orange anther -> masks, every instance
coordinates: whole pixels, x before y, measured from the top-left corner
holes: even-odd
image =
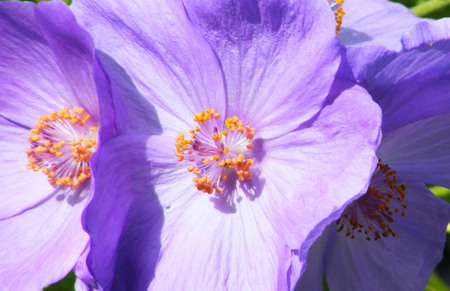
[[[92,153],[90,149],[94,150],[97,145],[97,140],[90,138],[86,138],[79,137],[66,146],[65,140],[55,141],[53,138],[59,137],[64,135],[66,131],[55,133],[62,126],[82,127],[91,117],[82,107],[74,107],[71,112],[68,106],[58,112],[53,112],[48,115],[41,116],[34,128],[30,130],[30,137],[28,138],[32,143],[32,147],[26,150],[29,161],[27,167],[36,171],[41,169],[44,174],[48,176],[49,183],[53,185],[64,186],[69,186],[73,189],[90,177],[90,170],[88,163]],[[73,159],[72,163],[79,163],[83,160],[84,164],[74,165],[76,164],[69,165],[67,160],[59,160],[65,153],[73,155]],[[92,132],[97,132],[97,126],[92,126],[88,129]],[[77,172],[71,171],[70,168],[78,168]],[[65,164],[58,171],[58,167],[63,163]]]
[[[225,120],[223,128],[221,130],[216,120],[222,116],[213,109],[208,109],[194,116],[193,120],[200,124],[189,131],[191,139],[186,141],[184,135],[180,134],[175,138],[175,146],[176,150],[175,155],[178,161],[184,161],[186,156],[189,162],[194,163],[188,167],[188,171],[197,176],[193,180],[195,187],[200,191],[211,194],[212,192],[220,193],[224,190],[220,183],[228,179],[228,173],[235,171],[238,181],[243,181],[252,178],[250,167],[254,164],[252,159],[246,159],[245,154],[241,152],[245,146],[250,150],[253,146],[247,141],[252,139],[255,133],[255,129],[244,124],[238,117],[234,116]],[[208,167],[201,166],[196,167],[200,162]],[[83,158],[83,154],[81,153],[76,157]],[[195,133],[202,130],[202,134]],[[212,165],[210,161],[216,161]],[[84,143],[85,147],[90,145]],[[215,170],[214,167],[220,167]]]

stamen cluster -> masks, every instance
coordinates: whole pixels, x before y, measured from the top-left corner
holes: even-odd
[[[393,216],[400,213],[401,216],[406,216],[407,205],[403,201],[405,200],[407,187],[403,184],[398,184],[398,178],[395,171],[388,166],[379,162],[377,166],[377,170],[372,178],[371,185],[368,189],[367,193],[359,199],[348,206],[344,213],[336,223],[338,226],[338,232],[344,231],[346,237],[355,238],[355,233],[364,233],[366,240],[378,240],[384,237],[398,237],[389,225],[394,222]]]
[[[193,180],[195,187],[200,191],[211,194],[215,191],[217,194],[223,193],[225,181],[227,181],[230,175],[236,175],[238,181],[242,182],[251,179],[252,175],[250,167],[254,164],[253,160],[247,157],[248,153],[253,147],[252,143],[255,133],[255,129],[246,125],[236,116],[226,119],[223,125],[219,125],[219,121],[222,117],[213,109],[209,109],[196,115],[193,120],[199,124],[194,129],[190,130],[190,139],[186,138],[184,134],[179,134],[175,142],[176,154],[178,161],[188,160],[191,164],[187,170],[197,176]]]
[[[47,176],[50,184],[60,186],[69,186],[73,189],[91,177],[89,161],[97,146],[97,126],[86,127],[92,117],[81,107],[73,107],[72,112],[68,106],[62,110],[46,115],[40,117],[34,128],[30,130],[30,135],[28,139],[31,143],[31,147],[26,150],[28,157],[28,168],[37,171],[41,170]]]
[[[336,23],[336,36],[338,36],[341,29],[343,18],[345,14],[345,13],[342,7],[334,8],[336,7],[343,4],[344,2],[344,0],[340,0],[332,1],[328,0],[330,6],[334,12],[335,19]]]

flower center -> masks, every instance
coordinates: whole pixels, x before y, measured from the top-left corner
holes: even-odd
[[[399,214],[406,217],[407,204],[403,203],[406,197],[406,185],[398,183],[398,178],[390,167],[379,162],[376,171],[372,177],[371,183],[366,194],[348,206],[341,217],[337,220],[338,232],[344,231],[346,237],[355,238],[355,234],[364,234],[367,240],[378,240],[384,237],[398,237],[390,226],[394,221],[394,216]]]
[[[336,36],[338,36],[341,29],[343,17],[344,17],[345,13],[342,7],[340,7],[344,2],[344,0],[328,0],[329,5],[333,12],[334,12],[336,24]]]
[[[191,163],[187,169],[196,176],[193,180],[194,184],[198,190],[210,194],[214,192],[220,194],[224,189],[225,183],[231,175],[236,175],[238,181],[242,182],[252,178],[251,167],[254,161],[248,157],[249,152],[253,147],[252,143],[255,133],[255,129],[246,125],[236,116],[229,118],[222,124],[220,115],[213,109],[209,109],[204,112],[201,112],[193,118],[198,124],[195,128],[189,131],[191,135],[191,139],[187,139],[183,134],[179,134],[175,142],[177,161],[187,160]]]
[[[73,189],[77,188],[80,184],[89,179],[91,175],[89,161],[97,146],[97,135],[98,127],[91,121],[91,117],[82,107],[73,107],[72,112],[68,106],[61,111],[42,116],[39,118],[35,128],[31,129],[29,139],[31,146],[26,152],[28,156],[28,168],[37,171],[41,170],[47,176],[50,184],[60,186],[69,186]]]

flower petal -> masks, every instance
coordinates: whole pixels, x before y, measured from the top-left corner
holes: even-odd
[[[328,242],[328,232],[330,227],[327,227],[324,231],[311,247],[308,252],[306,268],[298,281],[296,285],[295,291],[306,291],[310,290],[323,291],[323,284],[325,268],[324,264],[326,253],[325,253]]]
[[[108,77],[111,82],[112,99],[104,98],[100,100],[106,102],[111,102],[113,108],[111,113],[104,119],[108,122],[114,119],[114,126],[116,130],[116,134],[160,134],[162,130],[158,118],[155,108],[148,100],[139,93],[130,77],[124,69],[117,64],[117,62],[107,55],[98,50],[96,55],[100,62],[103,69],[108,73]],[[170,124],[180,122],[174,117]],[[171,125],[171,127],[181,127]],[[104,111],[104,105],[101,110]]]
[[[226,103],[223,77],[217,58],[209,45],[195,28],[187,17],[181,1],[148,1],[142,0],[130,2],[126,1],[87,1],[81,0],[73,3],[71,7],[79,20],[92,34],[98,48],[116,60],[130,75],[138,92],[155,106],[162,124],[176,128],[202,111],[208,108],[214,108],[224,114]]]
[[[86,213],[87,228],[92,238],[91,252],[89,260],[95,278],[107,289],[111,286],[120,286],[124,288],[145,288],[150,283],[150,289],[161,290],[169,288],[199,289],[216,287],[233,289],[259,286],[263,287],[289,289],[296,278],[290,278],[294,259],[298,260],[290,245],[298,248],[302,239],[306,238],[309,231],[325,218],[306,206],[305,217],[310,216],[310,224],[295,235],[289,235],[298,224],[287,223],[278,215],[281,208],[289,217],[301,208],[295,200],[286,202],[277,180],[271,169],[263,170],[261,176],[268,173],[267,191],[254,200],[244,199],[238,204],[239,210],[235,213],[226,213],[215,208],[210,196],[198,192],[192,183],[192,175],[184,168],[179,166],[173,154],[166,150],[174,141],[166,136],[153,136],[123,135],[106,142],[99,155],[96,182],[96,194]],[[343,81],[338,81],[334,89],[338,97],[330,106],[326,107],[310,129],[301,129],[302,137],[316,138],[323,131],[341,124],[341,128],[324,135],[324,145],[320,150],[326,149],[332,146],[328,139],[348,143],[354,145],[349,151],[331,158],[332,162],[345,163],[339,170],[354,176],[351,182],[336,183],[334,204],[327,209],[327,216],[366,188],[371,169],[371,162],[376,162],[374,152],[379,132],[380,112],[364,90]],[[282,150],[273,145],[274,155],[284,150],[286,139],[271,144],[283,145]],[[269,166],[274,167],[275,162],[263,162],[261,167]],[[312,176],[301,171],[303,182]],[[173,272],[173,263],[178,265],[178,272]],[[328,170],[336,174],[335,168],[328,165]],[[247,259],[243,260],[241,255],[249,252]],[[307,197],[294,197],[305,202]],[[330,157],[323,159],[329,165]],[[324,173],[322,168],[316,178]],[[360,189],[350,191],[350,187]],[[268,272],[277,276],[267,276]],[[367,115],[374,117],[367,120]],[[292,209],[292,203],[297,210]]]
[[[185,168],[179,167],[174,155],[167,153],[168,138],[157,136],[148,137],[140,136],[123,135],[111,140],[103,146],[99,155],[96,185],[97,189],[96,195],[89,206],[86,215],[87,226],[92,238],[90,260],[94,275],[103,287],[118,286],[125,289],[145,289],[149,283],[152,290],[179,289],[185,290],[203,288],[228,288],[232,289],[256,286],[289,289],[288,273],[295,257],[280,239],[275,229],[271,227],[260,207],[254,206],[250,200],[240,206],[240,214],[232,215],[222,212],[215,208],[210,196],[197,191],[192,182],[192,175]],[[242,253],[252,250],[247,260],[242,260]],[[179,268],[177,272],[173,272],[174,261]],[[213,272],[198,272],[198,270],[216,270]],[[155,276],[154,271],[158,259],[158,263]],[[275,272],[277,276],[266,276]],[[223,268],[219,273],[216,268]],[[152,195],[156,191],[158,197]]]
[[[0,171],[3,175],[0,175],[0,195],[2,202],[0,205],[0,219],[4,219],[16,214],[42,202],[48,198],[56,189],[47,182],[47,176],[42,173],[27,169],[28,159],[25,150],[30,144],[27,139],[29,135],[29,130],[11,122],[0,116],[0,147],[2,150],[0,154],[1,161],[0,166]]]
[[[199,29],[217,54],[224,72],[227,89],[228,105],[228,116],[237,116],[256,128],[260,136],[267,138],[279,136],[296,128],[301,123],[309,119],[321,109],[339,64],[339,51],[335,38],[335,27],[330,9],[324,1],[226,1],[214,2],[202,0],[184,1],[190,19]]]
[[[365,193],[372,172],[377,161],[374,152],[379,140],[380,111],[365,90],[346,81],[337,80],[333,88],[335,93],[329,105],[323,109],[317,119],[308,125],[282,137],[265,142],[264,148],[266,153],[261,162],[261,176],[266,179],[264,191],[258,199],[263,204],[264,211],[274,225],[282,225],[285,239],[291,248],[300,248],[299,258],[303,263],[306,259],[307,251],[315,239],[320,235],[327,224],[336,219],[350,201]]]
[[[431,47],[428,45],[422,46],[398,53],[394,55],[388,52],[374,53],[366,53],[370,56],[378,54],[379,58],[371,61],[366,57],[360,57],[357,51],[349,54],[349,62],[356,72],[363,72],[357,78],[383,110],[383,132],[389,131],[419,120],[433,116],[450,112],[450,104],[447,97],[450,90],[450,82],[446,82],[450,76],[450,40],[442,40]],[[367,50],[379,51],[379,48],[367,48]]]
[[[112,287],[125,290],[141,290],[146,288],[154,275],[154,270],[159,254],[159,250],[161,246],[160,237],[161,230],[164,220],[162,207],[154,193],[149,163],[146,154],[146,136],[121,135],[108,141],[99,152],[97,167],[95,172],[96,182],[95,186],[96,193],[86,211],[86,227],[91,237],[91,250],[87,261],[94,277],[104,290],[110,290]]]
[[[444,114],[414,122],[383,134],[383,139],[378,150],[377,154],[379,158],[393,169],[398,172],[399,178],[425,183],[444,186],[450,189],[450,141],[448,137],[450,136],[450,114]]]
[[[380,45],[392,50],[401,50],[402,46],[400,41],[405,32],[417,23],[429,20],[418,18],[408,9],[402,5],[385,0],[346,0],[342,6],[345,12],[343,20],[342,28],[339,34],[339,39],[342,44],[346,46],[351,46],[356,45],[358,46],[371,44]]]
[[[360,85],[366,88],[370,87],[371,82],[379,72],[383,70],[392,60],[396,58],[397,54],[396,52],[387,49],[381,46],[368,45],[363,47],[346,47],[346,55],[353,75],[356,79]]]
[[[45,40],[35,23],[34,10],[35,4],[27,2],[0,2],[0,26],[3,38],[0,44],[0,56],[2,67],[0,74],[0,80],[3,84],[0,88],[0,96],[10,96],[1,100],[0,105],[0,114],[13,121],[31,128],[36,122],[38,117],[48,113],[48,109],[57,106],[63,107],[64,101],[62,94],[51,94],[59,92],[65,92],[65,83],[53,81],[60,80],[61,73]],[[40,77],[44,71],[46,78]]]
[[[48,2],[43,2],[36,6],[36,21],[39,26],[58,65],[68,86],[65,95],[72,96],[73,100],[70,100],[69,104],[76,104],[86,109],[96,120],[100,120],[98,101],[94,77],[93,62],[94,64],[94,47],[92,38],[85,30],[81,29],[77,23],[73,14],[64,2],[60,1],[52,1]]]
[[[0,231],[2,235],[0,242],[0,285],[7,290],[38,290],[62,278],[72,269],[88,243],[89,237],[84,231],[81,224],[81,218],[84,208],[88,201],[87,197],[80,200],[72,200],[73,196],[61,191],[44,203],[17,216],[0,221]]]
[[[417,184],[408,184],[408,191],[406,201],[408,207],[406,216],[397,218],[391,226],[398,237],[394,238],[383,238],[377,241],[366,241],[363,236],[352,239],[347,238],[341,233],[337,233],[335,224],[331,225],[329,231],[330,235],[325,260],[327,281],[331,290],[423,290],[434,268],[441,258],[445,240],[445,230],[450,218],[450,206],[430,193],[425,186]]]
[[[450,19],[442,19],[431,22],[422,22],[416,25],[416,26],[403,36],[402,41],[403,47],[407,50],[419,47],[423,44],[432,45],[437,42],[450,39]]]
[[[249,200],[243,200],[239,206],[239,212],[231,215],[213,208],[206,194],[197,193],[197,197],[179,209],[171,211],[166,214],[166,220],[162,233],[162,247],[155,278],[150,285],[151,290],[181,289],[188,290],[288,290],[288,271],[291,264],[291,251],[280,237],[278,230],[274,228],[260,207]],[[175,263],[177,267],[177,272],[172,271]]]
[[[80,30],[73,18],[64,19],[71,16],[66,5],[56,1],[37,5],[32,3],[8,2],[1,2],[0,23],[3,38],[0,47],[0,59],[3,67],[0,73],[0,80],[3,84],[0,89],[0,96],[10,96],[0,101],[0,114],[10,120],[30,128],[34,126],[38,117],[56,110],[61,110],[64,106],[84,105],[90,109],[90,103],[96,102],[95,87],[88,89],[78,83],[78,78],[67,74],[59,64],[76,62],[86,56],[89,44],[85,43],[86,39],[77,39]],[[48,25],[43,15],[47,15],[45,11],[35,16],[34,10],[43,5],[48,8],[59,9],[57,14],[65,18],[55,18],[51,25],[55,27],[71,27],[68,37],[73,37],[71,49],[64,52],[59,51],[55,53],[47,38],[51,36],[51,31],[44,35],[38,22]],[[53,34],[52,45],[60,45],[65,39],[58,39]],[[72,71],[69,73],[76,73],[84,75],[85,70]],[[96,117],[97,111],[89,111]]]
[[[75,290],[80,291],[88,291],[99,290],[100,288],[93,277],[88,268],[86,260],[90,250],[90,245],[88,244],[83,252],[79,258],[73,269],[74,273],[75,273],[77,278],[75,284]]]

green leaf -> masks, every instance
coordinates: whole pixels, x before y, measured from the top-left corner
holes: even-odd
[[[432,0],[421,3],[420,3],[411,8],[411,11],[415,14],[420,17],[423,17],[428,16],[444,8],[448,5],[450,5],[450,0]]]
[[[44,288],[44,291],[75,291],[74,285],[76,280],[76,275],[72,272],[70,272],[66,277],[58,282],[48,286]]]
[[[427,185],[430,191],[434,193],[436,196],[445,201],[448,203],[450,203],[450,189],[448,189],[444,187],[429,185]],[[450,222],[447,227],[447,233],[449,233],[450,235]]]
[[[434,186],[429,186],[430,191],[434,193],[436,196],[445,201],[449,203],[450,203],[450,189],[444,188],[446,187]]]
[[[450,291],[450,289],[446,283],[435,273],[433,273],[426,287],[425,286],[425,291]]]
[[[419,10],[423,10],[417,12],[416,15],[420,15],[422,17],[438,19],[450,16],[450,0],[394,0],[391,2],[396,2],[404,5],[410,8],[415,7],[412,9]],[[437,2],[433,3],[428,4],[430,2]]]
[[[323,291],[329,291],[329,288],[327,282],[326,275],[327,274],[323,273],[322,281],[323,287]]]

